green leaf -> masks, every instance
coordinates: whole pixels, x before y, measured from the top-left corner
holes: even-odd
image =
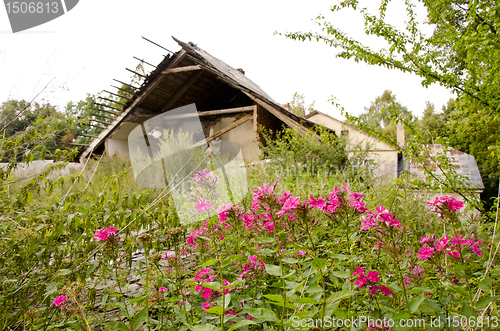
[[[492,279],[484,279],[480,281],[478,285],[480,288],[486,291],[490,289],[493,281]]]
[[[228,331],[231,331],[236,330],[244,326],[258,324],[252,320],[250,320],[244,319],[246,320],[242,320],[234,324]]]
[[[330,303],[334,303],[341,300],[349,297],[355,294],[355,292],[349,291],[341,291],[333,293],[328,299],[327,302]]]
[[[302,298],[292,299],[291,302],[295,303],[312,304],[317,304],[320,302],[316,299],[311,297],[304,297]]]
[[[220,282],[206,282],[208,283],[203,283],[201,284],[202,286],[203,287],[218,291],[218,292],[222,292],[221,287],[221,286]]]
[[[106,325],[111,329],[116,329],[122,331],[130,331],[129,327],[124,323],[122,322],[110,322]]]
[[[57,276],[65,276],[70,274],[73,272],[69,269],[59,269],[57,273]]]
[[[306,292],[310,294],[318,293],[323,292],[323,288],[317,284],[314,283],[307,288]]]
[[[270,237],[260,237],[256,238],[256,240],[257,242],[270,243],[274,242],[274,239]]]
[[[249,308],[245,310],[249,315],[255,318],[265,321],[270,321],[274,322],[277,321],[277,317],[275,313],[272,311],[268,309],[260,308]]]
[[[333,271],[332,274],[337,277],[339,278],[343,278],[343,279],[347,278],[351,277],[350,276],[349,272],[345,271]]]
[[[280,277],[282,276],[282,271],[280,267],[278,266],[267,264],[265,264],[265,267],[266,271],[268,274]]]
[[[294,258],[284,258],[281,260],[285,263],[289,264],[293,264],[298,262],[298,260]]]
[[[216,326],[209,324],[203,324],[205,325],[200,325],[194,326],[186,325],[188,326],[190,330],[195,331],[217,331],[221,329],[216,327]]]
[[[476,306],[477,309],[481,309],[485,308],[492,302],[500,298],[500,295],[497,295],[497,296],[481,298],[477,303]]]
[[[261,295],[264,297],[270,300],[271,300],[279,302],[284,302],[284,299],[282,295],[268,294],[266,295]]]
[[[221,316],[223,312],[223,308],[219,306],[214,306],[216,307],[212,307],[208,309],[204,309],[205,312],[210,313],[216,314],[220,316]]]
[[[424,300],[425,298],[424,292],[417,297],[412,300],[409,305],[410,311],[413,312],[417,312],[420,305]]]
[[[326,259],[320,258],[315,258],[312,262],[312,268],[317,269],[323,269],[326,264]]]
[[[129,303],[128,302],[129,306],[131,304],[138,303],[144,301],[145,298],[146,300],[147,296],[141,296],[139,297],[138,297],[131,299]]]
[[[347,258],[347,256],[343,254],[331,254],[330,257],[335,258],[341,261],[346,260]]]
[[[133,317],[131,323],[131,330],[134,331],[141,327],[143,323],[145,323],[148,317],[148,310],[149,309],[145,308],[142,310]]]
[[[215,264],[216,262],[217,264],[217,260],[215,259],[211,259],[207,261],[200,266],[201,267],[203,267]]]

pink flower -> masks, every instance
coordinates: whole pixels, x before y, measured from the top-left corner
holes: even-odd
[[[207,302],[203,303],[202,307],[204,308],[202,309],[209,309],[211,305],[209,301],[205,301]]]
[[[202,213],[206,212],[211,209],[212,204],[210,201],[206,200],[198,200],[196,205],[195,206],[195,207],[198,211]]]
[[[306,254],[307,253],[303,250],[299,250],[298,253],[300,256],[305,256]]]
[[[167,291],[167,288],[165,287],[160,287],[159,290],[159,292],[162,292]]]
[[[95,235],[94,233],[94,238],[96,242],[100,241],[104,241],[108,239],[110,236],[114,236],[117,229],[117,227],[108,226],[105,230],[104,227],[100,230],[96,230]]]
[[[349,206],[351,206],[355,208],[358,212],[363,213],[367,211],[368,209],[366,208],[364,203],[356,200],[350,202]]]
[[[382,241],[379,241],[374,247],[374,249],[376,249],[382,245]]]
[[[311,200],[306,200],[303,202],[307,205],[309,205],[313,208],[315,208],[320,209],[324,207],[326,203],[325,202],[321,197],[316,200],[311,193],[309,196]]]
[[[351,192],[351,193],[348,198],[349,199],[354,200],[361,201],[364,196],[365,195],[361,193]]]
[[[375,283],[379,282],[379,272],[373,271],[369,271],[367,275],[367,279]]]
[[[425,245],[419,250],[417,257],[418,258],[423,260],[424,259],[428,259],[433,253],[434,252],[434,248],[430,247],[427,246],[427,244],[423,244]]]
[[[202,297],[207,300],[209,299],[212,293],[212,290],[208,288],[204,288],[202,292]]]
[[[182,300],[180,300],[179,303],[180,306],[183,306],[184,301]]]
[[[67,297],[63,295],[62,295],[57,298],[53,300],[53,304],[59,307],[60,305],[66,301]]]
[[[382,285],[380,285],[379,288],[381,292],[382,292],[384,296],[391,295],[395,298],[395,296],[393,292],[387,287]]]
[[[378,286],[370,286],[368,287],[369,289],[369,294],[371,295],[375,295],[379,288]]]

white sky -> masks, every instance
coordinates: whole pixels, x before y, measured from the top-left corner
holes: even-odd
[[[151,63],[158,64],[166,52],[142,39],[142,35],[175,52],[181,49],[170,36],[174,36],[185,42],[191,41],[235,68],[243,68],[248,76],[276,101],[282,103],[290,102],[295,91],[305,94],[307,105],[315,100],[315,109],[340,119],[340,112],[328,101],[333,95],[351,114],[358,114],[386,89],[392,90],[402,104],[420,117],[427,100],[433,102],[439,111],[452,95],[449,90],[439,86],[422,88],[418,77],[396,71],[335,58],[336,50],[320,43],[294,41],[278,35],[273,35],[273,31],[307,31],[317,29],[312,19],[322,13],[354,36],[363,38],[361,20],[349,14],[332,16],[328,9],[335,1],[256,0],[252,1],[171,1],[149,0],[138,1],[110,0],[82,0],[75,8],[60,18],[23,32],[12,34],[5,9],[0,8],[0,102],[13,98],[31,99],[50,81],[54,79],[40,97],[54,104],[63,105],[67,102],[83,99],[87,93],[96,93],[103,89],[110,90],[114,78],[128,82],[131,75],[125,68],[134,69],[138,62],[133,56],[142,58]],[[391,11],[395,26],[402,23],[404,11],[394,6]]]

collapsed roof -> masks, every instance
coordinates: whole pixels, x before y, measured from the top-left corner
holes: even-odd
[[[175,38],[173,39],[181,46],[181,50],[165,58],[145,79],[142,85],[123,106],[123,111],[116,114],[112,121],[85,149],[81,154],[80,159],[88,157],[94,153],[102,153],[104,149],[104,142],[110,137],[125,123],[141,123],[157,115],[182,106],[195,103],[199,114],[205,118],[230,114],[247,113],[253,111],[254,132],[260,124],[270,130],[279,130],[283,124],[304,133],[315,126],[315,124],[288,111],[276,102],[257,85],[247,77],[241,69],[235,69],[192,43],[185,43]]]

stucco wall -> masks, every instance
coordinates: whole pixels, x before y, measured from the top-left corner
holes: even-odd
[[[365,133],[358,130],[340,121],[321,113],[315,113],[307,117],[312,122],[322,125],[334,131],[339,136],[346,136],[348,139],[348,149],[350,156],[354,155],[352,151],[357,149],[357,146],[369,151],[370,159],[377,165],[374,171],[376,175],[384,181],[388,182],[397,177],[398,171],[397,167],[398,163],[398,154],[391,146],[374,138],[369,136]]]
[[[237,127],[222,135],[218,140],[235,142],[239,145],[242,151],[243,156],[245,160],[250,161],[257,160],[260,154],[260,150],[253,131],[253,122],[254,121],[250,120]],[[217,122],[213,125],[210,131],[210,135],[226,127],[236,120],[236,117],[223,117]]]

